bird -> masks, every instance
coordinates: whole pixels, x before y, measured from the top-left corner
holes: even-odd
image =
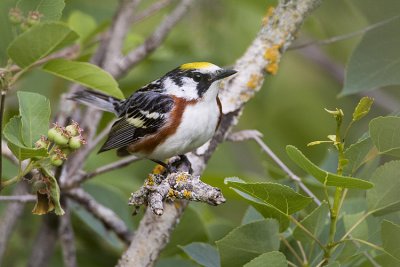
[[[179,156],[182,160],[187,160],[184,154],[198,148],[211,139],[218,127],[222,116],[222,107],[218,96],[219,88],[219,82],[223,79],[233,75],[238,72],[232,69],[223,68],[208,62],[193,62],[183,64],[139,89],[126,99],[119,99],[101,92],[87,89],[76,92],[69,98],[82,104],[113,113],[117,116],[117,120],[113,123],[107,139],[100,149],[99,153],[113,149],[117,150],[117,156],[135,155],[141,158],[147,158],[161,165],[171,171],[176,171],[163,161],[174,156]]]

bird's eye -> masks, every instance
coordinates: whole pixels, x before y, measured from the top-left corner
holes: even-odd
[[[200,82],[201,78],[201,75],[200,74],[196,74],[193,76],[193,80],[196,82]]]

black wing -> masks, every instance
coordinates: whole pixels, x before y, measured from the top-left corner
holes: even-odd
[[[107,150],[124,147],[131,144],[147,135],[155,133],[158,129],[164,125],[174,104],[173,98],[167,95],[154,91],[140,91],[140,90],[124,101],[120,107],[120,112],[119,119],[113,125],[107,140],[100,150],[99,152],[107,151]]]

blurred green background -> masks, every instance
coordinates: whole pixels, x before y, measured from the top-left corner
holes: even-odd
[[[352,52],[362,35],[325,46],[309,46],[304,49],[294,49],[285,53],[276,76],[267,77],[262,89],[247,105],[236,130],[255,129],[264,134],[264,140],[279,157],[299,175],[304,174],[292,164],[285,154],[285,145],[292,144],[298,147],[317,164],[324,164],[325,169],[335,169],[336,162],[330,160],[328,146],[306,147],[308,142],[325,139],[328,134],[334,134],[335,122],[323,109],[342,108],[349,121],[353,108],[362,95],[338,97],[343,85],[344,68]],[[233,65],[236,59],[242,55],[257,33],[268,7],[276,4],[276,1],[244,0],[202,0],[196,2],[186,16],[171,33],[164,44],[119,82],[126,96],[184,62],[207,61],[223,66]],[[225,143],[221,145],[211,159],[202,179],[210,184],[221,188],[228,202],[215,208],[204,204],[192,203],[175,232],[172,241],[164,252],[158,266],[175,266],[182,256],[178,246],[195,241],[214,241],[219,239],[240,223],[247,206],[235,193],[223,184],[224,178],[235,176],[245,180],[266,181],[285,179],[284,175],[261,150],[255,143],[249,141],[242,143]],[[399,12],[397,1],[379,1],[380,8],[375,8],[375,0],[325,0],[322,5],[306,22],[298,36],[296,44],[323,39],[356,31],[388,16],[388,12]],[[84,188],[101,203],[113,209],[134,230],[142,214],[131,217],[132,208],[127,205],[127,199],[142,183],[154,164],[147,161],[140,161],[128,167],[99,176],[85,183]],[[125,247],[114,234],[107,231],[89,214],[77,205],[73,214],[74,229],[77,243],[78,263],[82,266],[113,266]],[[13,236],[5,256],[5,266],[25,266],[33,245],[42,217],[30,214],[33,204],[29,202]],[[59,104],[59,95],[67,90],[69,83],[38,70],[27,73],[17,86],[18,90],[39,92],[51,99],[53,113],[57,112]],[[98,25],[111,20],[118,1],[76,0],[67,0],[63,15],[63,21],[68,21],[69,16],[77,11],[90,15]],[[366,130],[369,119],[390,113],[397,109],[398,87],[393,87],[376,90],[371,94],[379,103],[374,105],[371,113],[350,133],[349,140],[354,141]],[[148,36],[170,8],[133,26],[126,42],[126,50],[133,48]],[[0,22],[2,35],[0,42],[1,62],[3,66],[7,40],[11,33],[7,20],[8,8],[14,6],[16,1],[2,0],[0,4]],[[85,166],[85,170],[92,170],[118,159],[112,151],[103,154],[92,153]],[[9,94],[6,105],[7,112],[5,121],[18,112],[16,94]],[[61,250],[57,247],[51,266],[62,266]],[[7,178],[15,174],[16,168],[6,161],[4,172]],[[112,116],[106,113],[103,118],[99,131],[111,120]],[[143,1],[139,9],[144,9],[155,1]],[[0,213],[6,205],[0,203]],[[12,192],[9,187],[4,194]]]

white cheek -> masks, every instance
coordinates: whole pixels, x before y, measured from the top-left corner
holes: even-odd
[[[174,83],[172,79],[168,78],[165,79],[163,84],[166,89],[167,94],[170,94],[178,97],[182,97],[188,99],[197,99],[198,97],[197,89],[196,88],[196,83],[190,78],[186,78],[186,77],[182,79],[183,86],[178,86],[178,85]]]

